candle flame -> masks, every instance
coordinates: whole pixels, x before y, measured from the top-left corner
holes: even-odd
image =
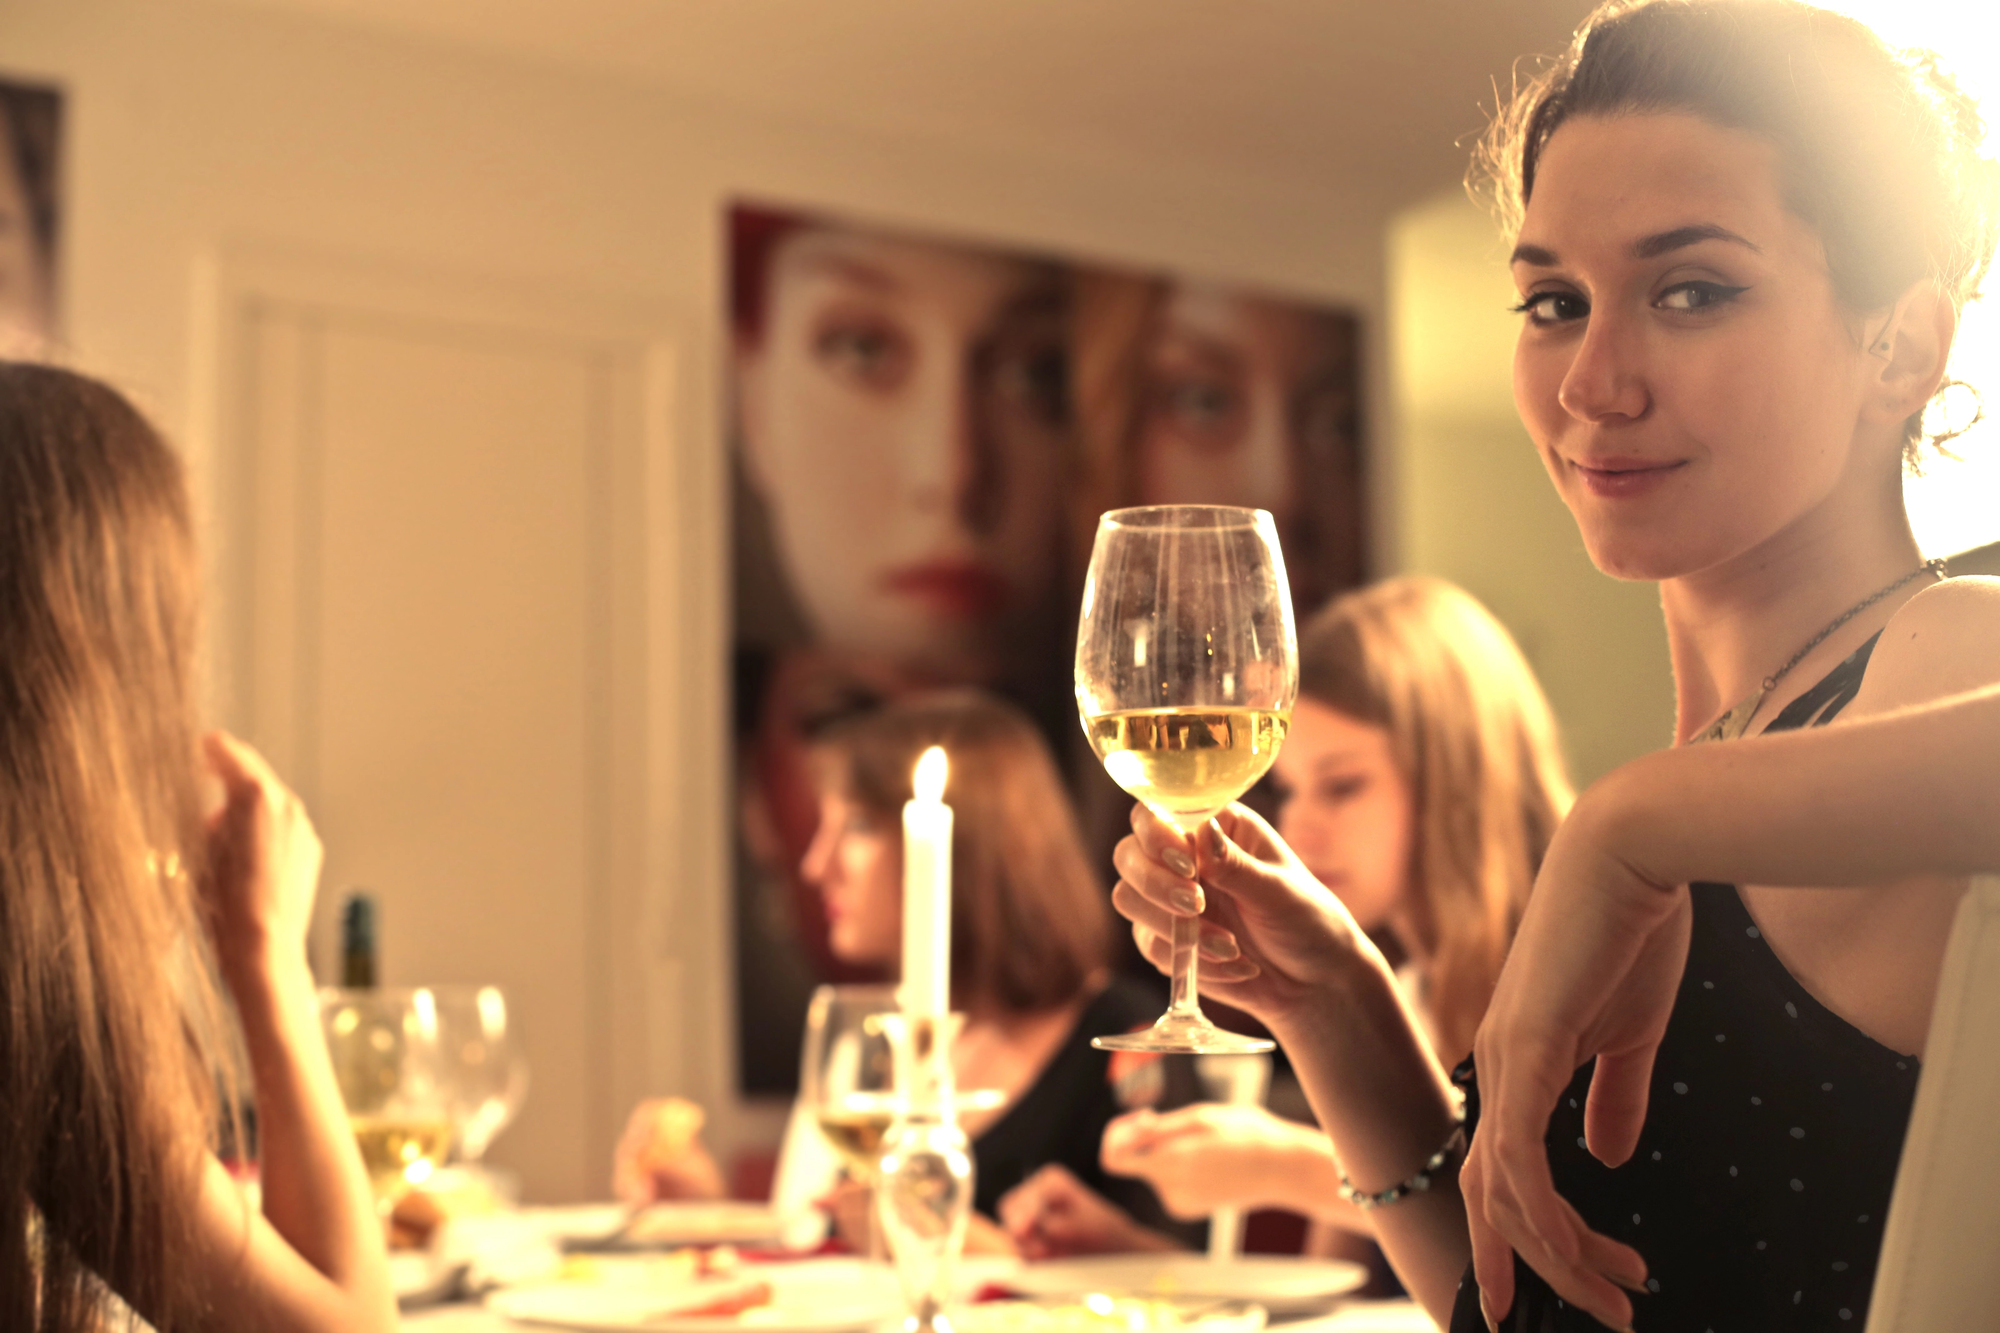
[[[948,778],[948,760],[945,752],[941,747],[933,746],[924,751],[916,766],[913,777],[914,796],[917,801],[933,804],[941,802]]]

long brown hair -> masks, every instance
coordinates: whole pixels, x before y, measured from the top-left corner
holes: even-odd
[[[197,578],[180,464],[133,407],[105,386],[57,369],[0,363],[0,1011],[0,1327],[65,1333],[100,1325],[106,1284],[165,1332],[186,1310],[184,1254],[215,1102],[210,1064],[191,1034],[212,1024],[214,991],[207,966],[176,969],[177,960],[206,958],[190,887],[203,872],[192,679]]]
[[[1450,583],[1427,577],[1399,577],[1341,595],[1300,630],[1300,693],[1359,721],[1384,728],[1414,803],[1407,900],[1417,946],[1427,957],[1431,1011],[1444,1057],[1469,1052],[1548,843],[1573,800],[1550,707],[1513,639],[1477,600]]]
[[[1069,799],[1046,741],[1021,709],[982,691],[956,690],[917,697],[841,720],[820,735],[828,780],[883,826],[900,830],[900,810],[912,795],[912,771],[925,748],[942,746],[950,761],[946,798],[954,813],[951,965],[955,1005],[970,1011],[1037,1012],[1077,999],[1099,980],[1109,964],[1110,928],[1106,890],[1090,869]]]

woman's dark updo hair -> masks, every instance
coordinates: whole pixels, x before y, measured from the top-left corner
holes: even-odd
[[[1976,104],[1926,51],[1896,51],[1858,20],[1792,0],[1606,0],[1583,22],[1567,52],[1539,75],[1522,81],[1494,120],[1475,158],[1471,185],[1492,198],[1508,231],[1517,231],[1535,184],[1538,161],[1555,131],[1571,117],[1681,111],[1725,127],[1752,132],[1775,145],[1789,208],[1819,231],[1836,295],[1855,313],[1881,310],[1917,281],[1930,279],[1960,308],[1978,292],[1992,257],[2000,215],[2000,172],[1979,150],[1985,127]],[[1905,423],[1906,457],[1913,465],[1924,436],[1921,412]],[[1967,428],[1967,422],[1932,437],[1938,444]]]

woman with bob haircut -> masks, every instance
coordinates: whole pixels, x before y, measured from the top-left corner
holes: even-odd
[[[967,1018],[953,1051],[959,1088],[998,1091],[1005,1100],[996,1110],[962,1113],[975,1159],[975,1248],[1011,1248],[991,1222],[1001,1197],[1046,1163],[1059,1163],[1149,1226],[1173,1227],[1145,1184],[1105,1173],[1097,1158],[1104,1127],[1134,1099],[1164,1096],[1164,1068],[1150,1064],[1128,1072],[1088,1045],[1092,1035],[1146,1027],[1159,1007],[1158,996],[1110,970],[1111,920],[1101,883],[1090,867],[1060,773],[1040,731],[1019,708],[983,691],[955,690],[925,694],[847,714],[819,728],[811,740],[821,806],[818,827],[800,870],[825,901],[832,952],[841,962],[893,976],[900,961],[902,918],[902,816],[917,760],[932,745],[945,748],[950,766],[946,799],[953,808],[951,1005]],[[626,1196],[637,1201],[675,1189],[676,1182],[637,1179],[631,1165],[644,1158],[646,1144],[628,1133],[616,1172]],[[780,1161],[779,1193],[817,1195],[833,1184],[831,1153],[824,1153],[818,1181],[793,1186],[797,1163]],[[632,1117],[638,1125],[656,1104],[647,1102]],[[787,1133],[787,1160],[802,1137]]]
[[[1466,1111],[1397,994],[1380,955],[1272,830],[1235,809],[1190,841],[1138,811],[1113,900],[1156,962],[1179,895],[1213,889],[1206,989],[1260,1017],[1287,1046],[1342,1164],[1347,1197],[1370,1206],[1376,1234],[1410,1290],[1451,1329],[1808,1330],[1862,1325],[1946,939],[1968,875],[2000,865],[2000,583],[1953,578],[1921,559],[1901,502],[1901,471],[1925,445],[1923,415],[1942,385],[1958,312],[1986,274],[2000,205],[1977,111],[1926,55],[1890,51],[1861,23],[1791,0],[1656,0],[1605,5],[1499,119],[1484,159],[1507,210],[1523,319],[1513,381],[1523,423],[1600,570],[1659,583],[1677,687],[1677,747],[1617,769],[1582,796],[1552,842],[1462,1079]]]
[[[220,732],[196,739],[197,567],[180,464],[150,426],[111,389],[63,370],[0,362],[0,848],[0,1107],[0,1327],[46,1333],[149,1326],[163,1333],[390,1329],[397,1321],[380,1226],[326,1052],[303,944],[322,853],[304,809],[255,752]],[[260,1215],[214,1155],[218,1083],[231,1084],[218,971],[240,1020],[256,1096],[264,1208]],[[221,787],[219,806],[204,800],[204,784]]]

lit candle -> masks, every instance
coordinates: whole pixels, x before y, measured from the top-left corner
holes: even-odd
[[[953,812],[942,800],[949,772],[945,750],[934,746],[923,752],[913,775],[914,798],[904,806],[904,878],[901,1006],[906,1013],[943,1017],[949,1006],[950,919]]]

